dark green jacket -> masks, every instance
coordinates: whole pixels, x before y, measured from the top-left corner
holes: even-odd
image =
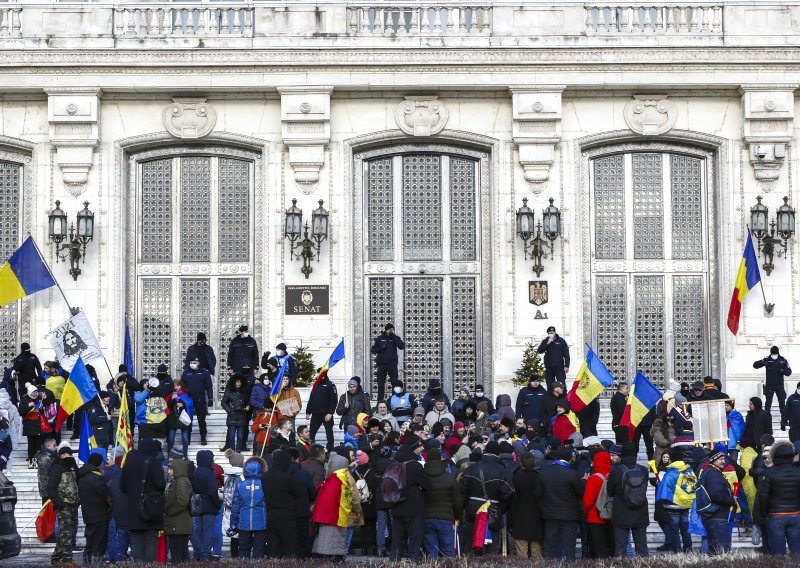
[[[190,500],[193,492],[191,483],[187,474],[187,465],[185,461],[180,459],[176,459],[171,462],[173,470],[173,479],[168,488],[166,495],[163,529],[167,536],[176,535],[190,535],[193,531],[193,520],[189,512]]]

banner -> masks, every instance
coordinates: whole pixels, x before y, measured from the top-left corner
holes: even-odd
[[[99,344],[84,312],[80,312],[58,326],[47,335],[47,339],[53,348],[62,368],[70,372],[80,355],[85,363],[89,364],[103,357]]]

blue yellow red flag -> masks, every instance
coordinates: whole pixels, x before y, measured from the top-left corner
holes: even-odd
[[[41,256],[31,236],[29,236],[17,250],[0,269],[0,308],[26,296],[56,285],[54,278]]]
[[[582,410],[607,388],[613,384],[614,377],[590,346],[586,358],[577,374],[571,389],[567,395],[567,399],[573,412],[578,412]]]
[[[661,399],[663,395],[649,380],[642,371],[638,371],[631,385],[626,406],[619,424],[622,426],[627,426],[632,437],[636,428],[644,417],[657,403]]]
[[[761,280],[760,272],[752,239],[752,236],[748,227],[747,233],[747,237],[743,254],[738,271],[729,309],[727,324],[730,331],[735,335],[737,334],[739,325],[743,300],[750,290],[752,290]]]
[[[86,403],[98,396],[97,390],[87,370],[82,358],[79,356],[72,370],[63,390],[56,421],[56,431],[60,431],[60,427],[67,418],[70,415]]]

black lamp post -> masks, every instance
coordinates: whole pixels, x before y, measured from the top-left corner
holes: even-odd
[[[553,205],[553,198],[549,199],[550,205],[542,211],[542,222],[535,223],[535,214],[527,205],[528,199],[523,197],[523,206],[516,211],[516,230],[518,237],[523,241],[524,257],[527,261],[529,256],[534,261],[533,272],[539,277],[544,269],[542,262],[549,248],[552,261],[554,257],[554,241],[560,236],[561,228],[561,219],[559,209]]]
[[[774,257],[776,253],[779,258],[788,256],[788,244],[795,231],[795,210],[788,203],[788,197],[784,197],[784,204],[777,209],[775,219],[769,222],[767,207],[761,203],[763,196],[757,196],[757,204],[751,207],[751,232],[756,238],[758,242],[758,249],[765,261],[763,267],[766,274],[770,275],[774,268]],[[780,246],[783,250],[775,249]]]
[[[86,245],[93,240],[94,224],[94,213],[88,209],[89,201],[84,201],[84,209],[77,213],[77,233],[74,224],[70,224],[68,243],[61,245],[67,238],[67,215],[60,207],[61,201],[55,201],[56,206],[48,215],[48,223],[49,237],[56,247],[56,262],[60,260],[66,262],[69,258],[70,266],[70,273],[75,281],[81,273],[79,265],[82,259],[85,264]]]
[[[297,199],[292,199],[292,206],[285,213],[285,226],[284,237],[290,241],[290,260],[293,256],[298,259],[302,258],[303,264],[301,271],[307,280],[313,271],[310,263],[315,259],[319,261],[322,241],[327,240],[329,227],[329,212],[323,208],[323,200],[319,200],[319,207],[312,212],[311,225],[311,232],[309,236],[309,226],[307,222],[303,228],[302,217],[302,211],[296,205]],[[300,252],[295,254],[294,250],[299,248]]]

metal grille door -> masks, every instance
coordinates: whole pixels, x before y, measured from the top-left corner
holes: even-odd
[[[400,354],[399,372],[409,392],[424,393],[430,379],[440,379],[448,393],[476,381],[476,370],[482,366],[481,347],[482,343],[480,297],[480,218],[478,205],[480,170],[479,161],[469,157],[438,153],[410,153],[391,156],[380,156],[365,162],[364,177],[364,204],[365,262],[367,309],[365,315],[365,350],[370,360],[364,365],[370,376],[370,393],[376,393],[374,356],[369,355],[369,348],[386,323],[393,323],[406,344],[406,351]]]
[[[152,376],[159,364],[166,363],[175,376],[181,373],[186,348],[195,342],[197,333],[204,332],[218,357],[217,377],[223,376],[218,385],[219,393],[225,387],[227,348],[238,326],[244,323],[252,324],[253,265],[252,210],[254,182],[254,166],[252,161],[212,155],[168,157],[139,162],[137,170],[139,227],[138,238],[139,248],[137,308],[138,318],[137,371],[142,378]]]
[[[591,267],[593,287],[592,341],[601,357],[619,380],[632,379],[637,370],[642,370],[654,383],[664,386],[671,380],[692,381],[710,372],[708,297],[708,266],[709,258],[706,221],[706,165],[704,159],[666,152],[632,152],[598,157],[591,162],[592,252]]]
[[[20,245],[20,195],[22,191],[22,166],[16,163],[0,161],[0,257],[4,263]],[[0,356],[5,366],[11,366],[10,362],[17,353],[18,343],[17,333],[19,325],[19,302],[14,302],[0,309]]]

